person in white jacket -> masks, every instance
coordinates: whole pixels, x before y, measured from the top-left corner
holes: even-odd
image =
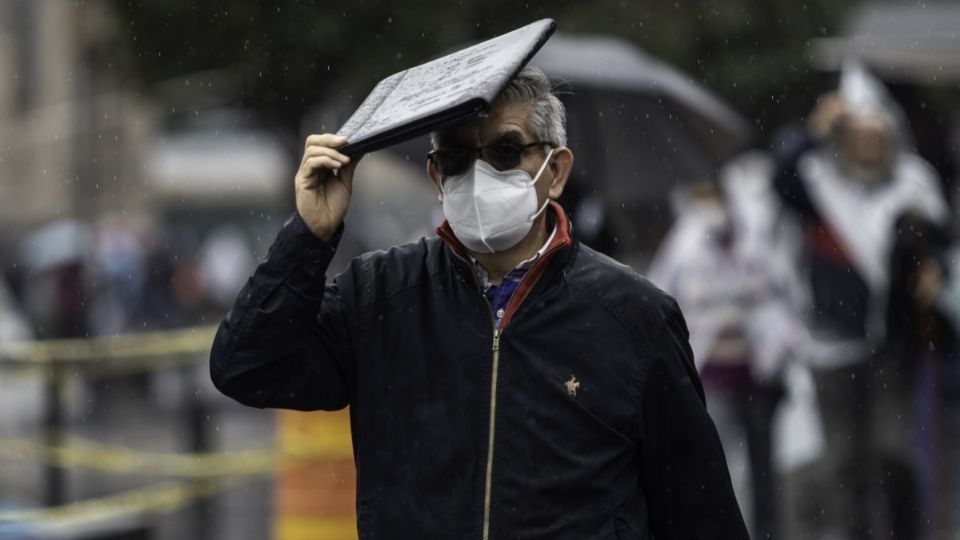
[[[772,271],[770,254],[761,249],[730,204],[722,186],[715,181],[702,181],[685,188],[675,224],[661,245],[648,273],[651,280],[676,298],[686,314],[691,337],[691,343],[707,396],[708,408],[717,425],[728,457],[741,455],[745,446],[749,455],[749,481],[752,505],[740,503],[752,516],[752,535],[756,538],[777,538],[776,494],[772,464],[772,426],[774,413],[783,393],[779,377],[781,361],[790,345],[793,326],[784,319],[789,316]]]

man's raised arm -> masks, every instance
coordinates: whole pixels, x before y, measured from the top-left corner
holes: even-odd
[[[295,181],[297,211],[283,227],[270,249],[267,260],[261,264],[241,292],[233,308],[221,323],[212,348],[210,369],[213,382],[220,391],[242,403],[258,407],[279,407],[305,410],[342,408],[349,403],[353,376],[349,339],[339,284],[324,285],[324,275],[336,249],[342,221],[349,205],[355,161],[335,150],[347,141],[332,134],[309,136]]]

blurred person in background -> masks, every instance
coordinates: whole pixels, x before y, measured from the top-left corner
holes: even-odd
[[[144,237],[146,276],[143,283],[143,301],[133,315],[134,327],[144,330],[167,330],[202,324],[211,317],[219,317],[219,298],[211,290],[210,283],[219,281],[226,272],[222,270],[224,264],[238,264],[232,273],[248,271],[251,254],[237,254],[234,248],[220,249],[216,234],[211,235],[204,243],[198,234],[183,231],[167,225],[158,224],[149,228]],[[223,254],[223,260],[214,263],[209,259],[215,254]],[[234,277],[226,286],[239,286]],[[228,244],[236,245],[232,240],[227,240]]]
[[[955,413],[949,402],[950,375],[956,373],[956,330],[949,313],[957,307],[951,291],[955,277],[951,275],[950,260],[951,239],[945,227],[909,211],[896,221],[897,233],[891,256],[891,286],[886,315],[887,329],[885,352],[892,369],[899,374],[897,395],[902,399],[895,409],[880,412],[884,418],[913,411],[911,432],[916,451],[917,476],[920,497],[919,512],[921,534],[922,538],[937,538],[950,528],[950,514],[953,510],[948,462],[951,457],[944,452],[943,439],[948,422],[943,413]]]
[[[18,245],[21,273],[18,277],[18,283],[25,310],[35,336],[42,339],[52,338],[87,337],[91,330],[91,302],[93,289],[91,275],[91,256],[95,242],[95,234],[87,224],[72,220],[58,220],[42,226],[25,236]]]
[[[9,343],[15,341],[20,341],[29,339],[32,335],[27,319],[23,315],[15,297],[12,294],[4,277],[0,274],[0,344]]]
[[[97,293],[92,306],[91,326],[95,335],[114,335],[137,330],[135,318],[143,303],[144,287],[148,270],[145,266],[146,255],[141,232],[132,219],[122,215],[106,215],[96,225],[96,243],[94,251],[94,271]]]
[[[908,434],[910,417],[903,396],[911,381],[882,350],[885,337],[884,315],[891,286],[890,263],[898,216],[909,210],[937,224],[946,221],[947,210],[937,177],[931,166],[907,148],[908,135],[899,107],[891,100],[882,85],[857,62],[845,64],[838,91],[823,98],[811,116],[808,137],[777,145],[774,183],[783,204],[799,222],[802,229],[801,263],[809,293],[808,320],[815,338],[822,342],[856,342],[858,347],[837,348],[837,354],[819,357],[813,367],[824,431],[831,488],[824,494],[825,507],[833,509],[849,539],[870,538],[876,530],[883,535],[903,539],[917,538],[917,504]]]
[[[777,512],[778,498],[772,456],[772,433],[774,414],[784,392],[781,377],[782,364],[802,338],[775,274],[772,252],[752,226],[757,221],[742,217],[735,209],[744,208],[730,203],[726,185],[718,181],[704,180],[686,187],[680,199],[677,220],[658,250],[650,269],[649,278],[676,298],[687,317],[691,335],[691,343],[704,386],[709,411],[718,427],[740,499],[750,498],[751,536],[760,539],[779,538]],[[750,466],[745,476],[737,465],[744,457]]]
[[[35,420],[40,414],[40,405],[42,388],[40,378],[19,376],[14,372],[0,372],[0,433],[5,434],[16,433],[24,426]],[[16,299],[13,295],[4,276],[0,275],[0,358],[2,358],[8,347],[14,352],[15,343],[31,339],[33,335],[27,318],[23,313]],[[0,506],[4,503],[0,493]]]
[[[949,474],[940,480],[945,481],[946,496],[943,497],[940,507],[947,510],[940,515],[945,515],[946,527],[960,527],[960,516],[957,516],[956,508],[960,501],[960,351],[954,350],[952,360],[944,363],[940,371],[943,384],[943,401],[944,427],[943,447],[946,454],[945,459]],[[960,338],[960,244],[955,233],[946,255],[947,271],[942,271],[938,266],[930,270],[931,277],[925,280],[931,283],[926,286],[933,290],[934,304],[939,312],[949,319],[955,337]]]
[[[256,266],[253,251],[242,229],[236,226],[227,224],[219,226],[208,234],[200,248],[197,256],[200,274],[207,299],[211,307],[220,313],[230,308],[237,292],[242,288],[250,274]]]

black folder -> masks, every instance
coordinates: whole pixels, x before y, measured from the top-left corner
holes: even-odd
[[[339,150],[349,155],[371,152],[468,119],[487,111],[498,94],[535,54],[555,30],[557,24],[551,19],[543,19],[502,35],[448,55],[394,74],[381,81],[337,133],[348,138],[348,144]]]

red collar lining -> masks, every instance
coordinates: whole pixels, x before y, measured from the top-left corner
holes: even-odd
[[[550,201],[549,208],[554,214],[557,229],[553,239],[543,254],[526,273],[511,297],[506,308],[505,313],[500,322],[500,328],[505,329],[511,317],[516,311],[544,272],[548,262],[559,249],[572,243],[572,239],[569,233],[569,221],[561,206],[555,201]],[[466,261],[470,260],[469,252],[456,238],[447,220],[435,229],[437,233],[459,257]]]

